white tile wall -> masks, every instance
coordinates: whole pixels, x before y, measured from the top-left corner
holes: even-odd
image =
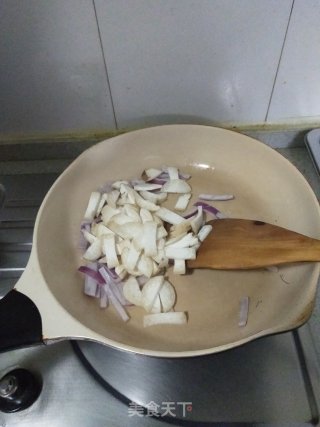
[[[320,0],[295,0],[294,6],[292,14],[277,78],[268,117],[268,121],[272,122],[277,121],[287,122],[294,119],[300,122],[308,116],[320,116]]]
[[[129,0],[95,0],[102,39],[107,62],[112,94],[119,127],[126,127],[175,121],[218,122],[264,122],[292,4],[292,0]]]
[[[290,124],[292,120],[302,123],[309,120],[320,121],[320,0],[62,0],[0,0],[0,139],[9,134],[30,135],[38,133],[56,134],[112,130],[116,128],[136,127],[153,124],[180,122],[215,123],[219,125],[237,125],[257,124],[281,122]],[[103,54],[105,54],[108,76],[105,67]],[[102,47],[99,36],[100,27]]]
[[[92,0],[1,0],[0,7],[0,135],[16,133],[24,135],[40,132],[51,133],[79,132],[100,129],[114,129],[114,121],[96,22]]]

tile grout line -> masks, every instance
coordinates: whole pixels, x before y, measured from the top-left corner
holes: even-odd
[[[111,86],[109,76],[105,53],[103,47],[102,38],[99,23],[96,7],[95,2],[95,0],[92,0],[93,7],[97,26],[98,31],[98,35],[100,44],[101,52],[105,70],[107,82],[107,86],[110,94],[110,97],[114,121],[116,129],[118,130],[118,125],[115,111],[115,107],[111,90]]]
[[[288,33],[290,23],[292,14],[294,8],[295,0],[292,0],[292,3],[290,11],[287,25],[283,42],[280,53],[278,64],[276,70],[275,76],[272,88],[266,114],[265,118],[265,122],[267,122],[268,117],[274,92],[277,79],[283,54],[284,49]]]

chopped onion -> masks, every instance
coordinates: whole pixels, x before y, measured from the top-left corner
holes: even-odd
[[[183,222],[184,220],[184,218],[177,214],[173,212],[166,208],[162,207],[160,208],[155,213],[155,215],[162,219],[162,220],[167,222],[170,224],[179,224]]]
[[[174,325],[172,324],[179,325],[186,324],[187,322],[187,317],[185,313],[183,312],[167,312],[169,313],[165,313],[153,314],[145,315],[143,320],[144,326],[145,327],[149,327],[154,325],[169,324]]]
[[[149,191],[140,191],[140,195],[145,199],[150,202],[156,204],[160,203],[166,200],[167,198],[167,193],[163,192],[153,193]]]
[[[105,206],[104,206],[101,212],[101,215],[103,223],[107,226],[111,219],[111,218],[120,213],[121,211],[118,209],[112,208],[111,206],[107,205]]]
[[[239,319],[239,327],[242,327],[246,326],[248,319],[249,308],[249,304],[250,300],[248,296],[244,296],[246,297],[241,298],[240,302]]]
[[[232,195],[225,194],[221,195],[209,194],[201,194],[197,197],[201,200],[212,201],[225,201],[234,199],[234,196]]]
[[[142,208],[140,210],[140,217],[143,223],[147,222],[148,221],[153,221],[153,217],[150,211],[146,209]]]
[[[204,202],[197,202],[193,205],[199,207],[200,205],[203,209],[203,210],[215,216],[216,218],[221,219],[226,218],[226,215],[224,214],[216,208]]]
[[[200,242],[203,242],[210,233],[212,230],[212,225],[208,224],[203,226],[202,226],[198,233],[198,238]]]
[[[127,216],[132,218],[134,221],[135,222],[141,222],[141,218],[139,212],[139,211],[134,205],[126,204],[123,208]]]
[[[98,283],[102,283],[103,281],[102,277],[100,275],[99,276],[97,263],[89,263],[88,266],[83,266],[79,268],[79,271],[83,272],[85,274],[84,291],[85,294],[92,297],[95,297],[97,292]]]
[[[134,245],[132,244],[131,243],[126,261],[126,265],[125,265],[128,271],[133,270],[135,269],[136,265],[141,254],[141,251],[137,251]]]
[[[109,206],[115,209],[116,209],[116,205],[118,200],[120,196],[120,191],[118,190],[114,190],[106,194],[106,201]]]
[[[174,241],[175,242],[170,243],[170,239],[166,244],[167,247],[176,248],[184,248],[193,246],[199,243],[198,238],[193,235],[193,233],[188,233],[179,239]]]
[[[142,304],[144,308],[147,312],[150,312],[157,296],[158,296],[160,290],[164,282],[164,277],[162,276],[156,276],[151,278],[147,281],[143,287],[142,292]]]
[[[88,242],[91,244],[97,239],[95,236],[85,229],[83,229],[82,232],[84,237],[87,241]]]
[[[105,282],[103,278],[98,271],[98,264],[96,263],[90,263],[86,266],[80,266],[78,270],[80,272],[91,278],[96,282],[100,284],[104,284]]]
[[[185,181],[180,179],[173,179],[175,180],[170,180],[163,185],[162,190],[163,192],[172,193],[187,193],[191,192],[191,188],[189,184]]]
[[[187,208],[189,201],[191,197],[191,193],[188,193],[180,195],[175,205],[175,209],[178,210],[183,211]]]
[[[171,310],[173,307],[175,303],[176,299],[176,294],[174,289],[172,285],[168,281],[164,281],[164,282],[159,292],[159,295],[163,312],[167,312]]]
[[[113,293],[109,286],[107,285],[106,284],[105,289],[109,300],[112,304],[122,319],[122,320],[126,322],[130,319],[127,313],[124,308]]]
[[[123,290],[124,297],[130,302],[135,305],[140,306],[142,305],[142,293],[140,289],[139,283],[135,277],[129,277],[129,279],[124,283]]]
[[[112,187],[113,188],[119,190],[120,190],[121,186],[126,185],[130,184],[129,183],[128,181],[124,180],[121,180],[113,182]]]
[[[94,261],[100,258],[102,254],[102,250],[101,243],[99,239],[96,239],[87,249],[83,256],[83,258],[89,261]]]
[[[143,253],[138,261],[137,268],[140,272],[141,273],[148,278],[149,278],[152,276],[153,272],[153,262],[151,258],[146,256]]]
[[[92,221],[94,218],[96,214],[99,204],[101,196],[101,193],[99,192],[92,192],[90,196],[88,204],[84,217],[85,220]]]
[[[91,193],[85,216],[86,222],[81,225],[85,260],[92,262],[85,266],[80,266],[79,271],[85,274],[85,292],[89,295],[100,299],[100,308],[106,308],[109,303],[113,305],[123,320],[128,321],[129,317],[123,306],[131,304],[140,306],[153,315],[145,316],[144,325],[167,323],[180,324],[187,322],[186,314],[172,312],[176,299],[175,289],[165,278],[166,269],[173,264],[173,274],[186,274],[186,260],[195,259],[198,248],[211,231],[213,226],[204,223],[204,210],[218,218],[225,217],[219,210],[202,201],[196,203],[197,210],[182,216],[162,206],[169,193],[179,193],[175,206],[175,210],[185,210],[191,198],[191,187],[186,181],[190,176],[179,172],[178,168],[169,166],[161,169],[149,168],[143,174],[144,180],[139,179],[114,181],[103,190]],[[215,195],[201,194],[199,199],[210,200],[229,200],[230,195]],[[85,239],[91,244],[88,248]]]
[[[162,306],[161,304],[160,295],[158,294],[155,299],[154,303],[150,311],[152,313],[161,313]]]
[[[148,221],[143,224],[144,244],[144,251],[146,256],[155,256],[157,253],[157,224],[154,222]]]
[[[146,175],[147,179],[147,181],[151,180],[161,175],[162,172],[163,171],[155,168],[149,168],[145,170],[143,175]]]
[[[100,296],[100,308],[107,308],[109,302],[106,290],[104,286],[101,287]]]
[[[115,273],[118,275],[119,279],[123,280],[127,275],[127,272],[124,266],[122,264],[115,267]]]
[[[199,230],[202,226],[204,221],[203,217],[203,213],[202,206],[199,206],[198,208],[198,212],[196,216],[197,217],[192,218],[191,221],[191,227],[194,233],[197,234]]]
[[[115,241],[115,236],[110,234],[109,235],[103,236],[103,251],[106,257],[108,267],[111,268],[115,267],[119,265],[119,261],[117,257]]]
[[[177,168],[175,167],[167,167],[167,172],[169,176],[169,179],[172,180],[178,180],[179,178],[179,173]]]
[[[170,259],[176,259],[185,260],[192,259],[196,259],[196,253],[195,248],[191,247],[192,248],[178,248],[169,246],[165,248],[165,255]]]
[[[175,259],[174,260],[174,265],[173,270],[174,274],[184,275],[186,272],[186,265],[185,260]]]
[[[99,204],[98,204],[95,216],[101,215],[100,214],[102,209],[106,202],[106,195],[107,197],[106,193],[105,193],[101,195],[101,198]]]
[[[142,184],[138,184],[134,186],[134,190],[137,191],[149,191],[158,190],[162,188],[162,185],[158,184],[150,183],[144,183]]]
[[[91,232],[94,236],[99,238],[104,235],[110,234],[114,234],[112,230],[111,230],[107,227],[101,223],[95,224],[97,223],[93,223],[91,228]]]
[[[187,214],[186,213],[183,217],[186,219],[189,219],[194,216],[199,212],[197,211],[199,210],[195,209],[193,210]]]

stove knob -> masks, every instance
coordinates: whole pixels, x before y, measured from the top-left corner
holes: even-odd
[[[32,405],[36,400],[40,394],[42,387],[42,382],[32,374],[29,370],[18,368],[20,369],[15,369],[7,373],[4,377],[0,379],[0,411],[8,413],[15,412],[25,409]]]

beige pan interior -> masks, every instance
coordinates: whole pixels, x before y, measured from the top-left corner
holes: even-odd
[[[175,310],[188,312],[189,322],[184,326],[156,326],[144,329],[142,325],[144,310],[135,306],[128,309],[131,320],[124,324],[112,307],[101,311],[96,300],[83,295],[83,276],[76,271],[82,262],[78,248],[80,224],[91,192],[110,180],[139,177],[144,168],[173,165],[192,175],[193,201],[199,193],[233,193],[236,199],[225,202],[216,202],[215,206],[231,217],[263,220],[314,237],[320,237],[320,219],[318,202],[306,180],[288,161],[272,149],[257,141],[237,133],[217,128],[189,125],[170,125],[135,131],[101,142],[83,153],[62,175],[50,190],[40,210],[36,223],[33,250],[27,270],[18,284],[18,289],[31,296],[42,311],[44,338],[76,337],[95,340],[126,350],[157,356],[191,356],[217,352],[234,347],[261,336],[297,327],[307,320],[313,308],[319,272],[319,263],[308,263],[280,267],[278,273],[265,270],[245,271],[220,271],[198,270],[186,276],[170,276],[177,292],[177,302]],[[239,302],[242,296],[250,296],[249,320],[246,327],[238,328]]]

